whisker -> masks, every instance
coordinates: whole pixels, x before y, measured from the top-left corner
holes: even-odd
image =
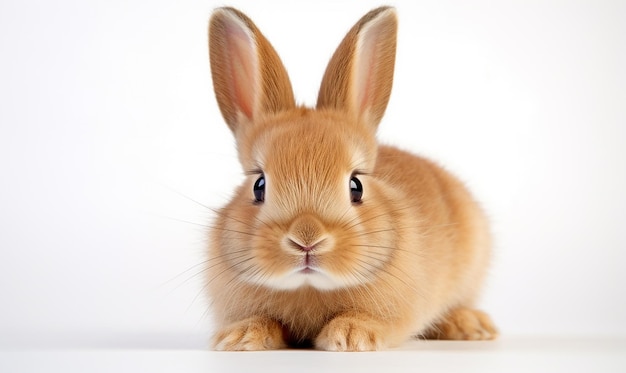
[[[226,255],[228,254],[221,255],[220,257],[216,257],[211,259],[221,259],[225,258],[226,259],[225,261],[215,262],[198,272],[191,277],[192,278],[217,266],[226,263],[226,260],[235,260],[242,258],[248,255],[248,250],[246,249],[247,250],[242,250]],[[224,258],[219,258],[222,257]]]
[[[336,220],[337,223],[342,221],[347,214],[352,208],[352,206],[351,206],[346,209],[345,210],[341,216]],[[351,219],[349,222],[351,222],[359,218],[358,217],[357,215],[356,217]],[[344,224],[345,226],[345,223]],[[342,226],[343,228],[343,225]]]
[[[244,252],[247,252],[251,251],[251,248],[247,247],[245,247],[238,250],[233,251],[224,253],[216,256],[214,256],[206,260],[205,261],[205,262],[209,262],[224,257],[231,255],[240,253]]]
[[[359,214],[354,218],[349,221],[348,221],[342,225],[342,228],[349,230],[360,224],[376,219],[389,214],[392,212],[386,211],[378,215],[376,215],[365,220],[357,222],[358,223],[350,224],[352,223],[359,219],[363,214],[363,212]],[[374,210],[379,206],[367,206],[367,212]]]
[[[270,229],[274,228],[266,222],[262,220],[257,216],[256,215],[252,217],[254,218],[254,219],[266,227]]]
[[[402,249],[398,247],[381,246],[371,245],[361,245],[355,244],[350,246],[355,247],[377,248],[379,248],[394,251],[399,251],[415,255],[421,258],[427,258],[427,256],[422,254],[423,253],[416,250],[412,250]],[[376,251],[371,250],[365,252],[375,253],[381,255],[386,255]]]
[[[246,222],[236,218],[226,213],[221,211],[221,209],[214,208],[206,205],[178,191],[168,187],[167,188],[171,191],[188,200],[195,203],[200,206],[222,217],[235,221],[244,225],[251,228],[255,228],[254,226]],[[255,216],[254,218],[261,223],[269,227],[266,223]]]
[[[414,291],[421,297],[425,299],[423,292],[418,289],[390,271],[385,269],[386,264],[391,267],[400,272],[400,273],[408,278],[411,277],[407,274],[400,268],[390,261],[383,261],[377,258],[371,257],[373,256],[368,256],[358,252],[352,251],[357,254],[368,257],[373,260],[381,262],[383,265],[379,267],[375,267],[379,270],[396,279],[401,282],[410,289]],[[373,266],[372,264],[361,259],[357,257],[354,259],[363,263],[367,263],[371,266]],[[377,278],[381,278],[379,275]]]
[[[164,185],[164,187],[178,195],[190,201],[195,203],[204,208],[211,210],[211,208],[204,204],[186,195],[181,192],[170,187]]]
[[[244,263],[254,259],[254,256],[250,256],[246,259],[244,259],[232,264],[213,276],[212,278],[203,285],[192,301],[189,309],[195,302],[200,295],[205,292],[208,287],[214,280],[218,278],[225,273],[235,268]],[[249,256],[247,255],[243,255],[237,258]],[[216,263],[215,265],[222,264],[220,263]]]
[[[431,225],[426,225],[404,226],[395,226],[387,228],[357,233],[349,237],[355,238],[369,235],[379,233],[394,231],[400,231],[410,229],[428,230],[433,228],[437,228],[451,226],[461,224],[457,222],[453,222],[451,223],[446,223]]]
[[[385,299],[388,297],[380,289],[369,286],[365,286],[361,287],[366,291],[368,297],[376,306],[380,312],[382,311],[380,304],[379,299]],[[376,276],[373,270],[372,270],[367,267],[374,267],[376,269],[372,264],[365,261],[360,260],[360,263],[355,264],[373,276],[378,280],[384,282],[392,292],[398,292],[386,279],[382,278]],[[389,302],[385,302],[384,305],[387,311],[386,313],[381,313],[382,314],[390,315],[392,312]],[[372,294],[374,289],[378,295]],[[366,280],[368,278],[364,277]]]
[[[392,250],[394,250],[397,248],[395,247],[390,246],[374,245],[369,245],[361,244],[363,245],[353,244],[352,247],[361,247],[376,248]]]
[[[199,226],[205,228],[211,228],[208,225],[199,223],[193,222],[187,220],[171,217],[165,216],[161,216],[162,218],[183,223]]]
[[[226,212],[223,212],[217,209],[209,208],[211,211],[220,216],[240,223],[250,228],[252,228],[256,229],[257,227],[249,223],[236,218],[230,215]],[[256,216],[252,216],[254,219],[263,225],[268,228],[272,228],[268,223],[262,220]]]
[[[223,231],[227,232],[236,233],[244,235],[246,235],[254,237],[261,237],[258,235],[253,233],[245,232],[237,230],[226,228],[221,227],[217,226],[205,226],[208,228]]]
[[[369,218],[354,224],[347,226],[349,224],[360,217],[361,216],[358,216],[345,224],[345,225],[341,227],[347,230],[351,229],[360,224],[362,224],[370,221],[387,215],[391,215],[401,211],[419,206],[420,205],[416,203],[398,208],[383,212],[382,213]],[[376,206],[370,207],[370,211],[376,208]]]
[[[225,285],[224,283],[224,288],[228,288],[229,287],[231,283],[233,283],[235,279],[237,279],[241,276],[245,275],[249,270],[255,267],[255,266],[253,263],[242,270],[237,270],[237,275],[232,277]]]
[[[388,232],[392,232],[397,230],[408,229],[413,228],[411,227],[407,227],[403,228],[397,227],[393,227],[391,228],[382,229],[371,231],[367,231],[352,235],[351,238],[355,238],[380,233]]]
[[[192,266],[168,280],[162,283],[161,286],[164,286],[174,281],[196,268],[200,266],[205,265],[213,261],[241,253],[248,251],[250,250],[246,248],[243,249],[218,255],[202,261]],[[211,268],[211,266],[206,267],[183,282],[184,284],[192,278],[205,271]],[[230,258],[231,259],[235,259],[238,257]]]
[[[371,304],[375,305],[378,310],[380,314],[391,314],[391,309],[387,303],[383,303],[387,311],[386,313],[382,313],[382,308],[379,300],[385,298],[383,293],[378,289],[365,285],[363,286],[354,287],[349,289],[349,292],[352,296],[352,293],[358,293],[357,296],[369,299]],[[354,269],[356,274],[352,273],[350,274],[354,279],[358,281],[369,282],[368,276],[361,271],[365,271],[368,275],[373,275],[373,271],[368,268],[364,265],[359,263],[356,263],[360,270],[356,268]],[[354,303],[357,304],[357,302],[352,298]],[[374,290],[378,295],[374,294]],[[359,277],[356,276],[358,273]]]
[[[175,290],[192,279],[208,271],[212,268],[221,264],[223,264],[226,262],[219,262],[205,268],[199,271],[188,278],[182,283],[176,286]],[[188,308],[189,309],[195,302],[200,295],[200,294],[204,293],[209,284],[213,279],[219,275],[214,276],[211,280],[203,285],[200,290],[193,299],[191,303]],[[239,259],[244,258],[247,254],[242,254],[238,256],[230,259],[236,260]],[[223,271],[220,274],[233,267],[240,264],[248,260],[244,260],[238,263],[237,263]]]

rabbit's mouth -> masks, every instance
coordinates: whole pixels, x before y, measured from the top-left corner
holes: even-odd
[[[310,274],[317,273],[317,271],[316,270],[312,268],[307,266],[299,271],[299,273],[304,274]]]
[[[310,274],[319,273],[319,271],[316,263],[317,261],[314,255],[313,256],[310,252],[306,252],[302,261],[302,268],[297,272],[299,273],[306,274]]]
[[[305,252],[298,256],[296,261],[288,272],[281,276],[269,277],[265,277],[264,284],[277,289],[286,290],[294,290],[305,287],[312,287],[321,290],[330,290],[343,287],[343,283],[336,281],[338,280],[321,265],[319,256],[311,252]]]
[[[343,278],[332,273],[325,268],[314,263],[315,258],[308,258],[314,260],[307,264],[305,256],[299,264],[283,275],[267,277],[263,278],[263,285],[276,289],[283,290],[294,290],[309,287],[325,291],[339,289],[359,284],[350,282],[351,277]]]

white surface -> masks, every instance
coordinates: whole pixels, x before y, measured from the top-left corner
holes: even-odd
[[[247,1],[4,1],[0,6],[0,346],[56,345],[78,340],[97,346],[98,336],[208,334],[210,327],[201,286],[205,228],[211,213],[180,194],[210,206],[221,206],[241,177],[232,140],[213,99],[208,63],[206,28],[211,8],[229,3],[247,12],[273,43],[290,71],[297,96],[302,102],[313,103],[326,61],[351,24],[381,1]],[[461,176],[477,194],[493,220],[497,252],[482,305],[492,314],[504,335],[626,335],[626,249],[626,145],[626,1],[490,1],[439,0],[435,1],[386,1],[399,9],[400,29],[396,77],[392,99],[381,127],[380,139],[433,157]],[[104,354],[119,363],[126,352],[80,352],[81,362]],[[193,352],[188,355],[204,364],[234,357]],[[446,352],[428,350],[426,361],[445,360]],[[463,353],[464,358],[487,364],[482,351],[476,356]],[[521,354],[512,350],[513,362],[524,364]],[[538,359],[553,359],[537,351]],[[590,355],[576,353],[574,360]]]
[[[29,372],[265,372],[416,372],[594,372],[623,372],[626,368],[626,340],[606,338],[564,339],[546,338],[508,338],[493,342],[459,342],[413,341],[397,349],[383,352],[343,353],[291,350],[267,352],[215,352],[199,350],[144,350],[95,350],[91,349],[44,351],[0,351],[0,371],[16,373]]]

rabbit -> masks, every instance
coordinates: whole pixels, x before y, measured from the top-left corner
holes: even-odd
[[[368,351],[394,348],[413,337],[462,340],[489,340],[498,334],[488,315],[474,308],[490,259],[490,232],[484,213],[460,181],[431,161],[396,148],[377,144],[376,133],[391,94],[395,59],[397,20],[395,8],[382,6],[367,13],[349,31],[330,60],[323,77],[315,109],[296,105],[289,77],[276,51],[247,16],[232,7],[216,8],[209,21],[209,51],[213,85],[220,112],[235,138],[239,160],[247,176],[228,204],[217,212],[209,233],[206,289],[217,329],[212,340],[214,350],[270,350],[302,345],[328,351]]]

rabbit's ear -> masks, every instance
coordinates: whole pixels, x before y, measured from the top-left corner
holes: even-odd
[[[382,118],[388,102],[392,86],[395,58],[397,26],[397,19],[395,9],[390,7],[380,7],[369,12],[358,21],[344,38],[331,59],[323,77],[317,103],[317,108],[332,108],[346,111],[352,115],[358,120],[376,128]]]
[[[209,47],[212,76],[215,93],[222,114],[231,131],[236,132],[241,124],[252,122],[261,115],[294,108],[295,102],[291,85],[286,70],[274,49],[249,18],[237,10],[225,7],[215,10],[210,20],[209,31]]]

